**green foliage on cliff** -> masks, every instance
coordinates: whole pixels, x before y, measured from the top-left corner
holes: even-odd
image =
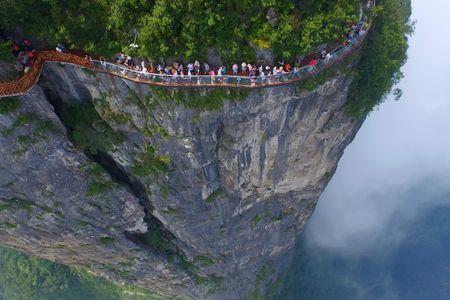
[[[0,114],[4,114],[2,115],[8,114],[20,107],[21,103],[19,98],[17,97],[5,97],[7,98],[2,98],[0,102]]]
[[[65,123],[70,129],[69,137],[74,144],[83,150],[88,151],[93,154],[97,154],[99,151],[103,152],[107,152],[113,149],[113,147],[123,141],[123,136],[121,133],[114,130],[99,116],[92,104],[86,102],[86,103],[67,105],[64,109],[62,116]]]
[[[162,299],[145,290],[134,287],[117,286],[103,279],[95,277],[83,270],[71,269],[65,266],[42,259],[27,256],[15,250],[4,247],[0,247],[0,288],[0,299],[7,300],[19,300],[23,299],[36,300],[57,300],[61,299],[68,300],[83,300],[87,299],[98,300],[117,300],[122,299],[126,300],[131,299],[143,300]]]
[[[91,177],[92,179],[89,185],[88,190],[86,194],[87,196],[91,196],[102,195],[105,191],[110,189],[113,185],[113,183],[110,177],[109,177],[101,166],[97,164],[95,164],[90,171],[91,173]]]
[[[343,36],[350,22],[357,20],[360,0],[305,0],[301,1],[283,0],[170,0],[99,0],[95,1],[29,0],[14,1],[0,0],[0,29],[21,26],[28,33],[40,36],[53,43],[63,40],[71,46],[106,55],[127,47],[135,39],[131,29],[139,29],[138,42],[141,46],[138,50],[141,55],[154,58],[165,57],[183,57],[187,59],[204,58],[208,48],[216,48],[225,61],[230,62],[237,59],[253,59],[251,44],[263,49],[273,49],[276,55],[291,58],[297,54],[303,54],[313,47],[325,42],[333,42]]]
[[[4,62],[11,63],[15,61],[15,59],[11,52],[11,47],[9,43],[7,42],[0,42],[0,61]]]
[[[148,145],[146,149],[145,153],[139,156],[137,163],[133,167],[133,173],[139,176],[155,176],[159,174],[163,174],[168,172],[169,165],[171,161],[169,156],[161,155],[157,155],[154,146]]]
[[[367,115],[370,111],[384,100],[387,94],[391,92],[393,88],[403,76],[400,69],[406,61],[407,57],[408,39],[408,35],[412,34],[413,29],[413,25],[410,21],[411,9],[411,5],[410,0],[379,0],[378,4],[376,16],[363,48],[361,60],[357,68],[355,77],[350,88],[349,101],[347,107],[348,114],[357,118]],[[399,97],[402,93],[397,89],[393,93]]]

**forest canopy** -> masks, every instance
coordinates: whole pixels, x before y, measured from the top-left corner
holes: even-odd
[[[129,286],[125,287],[117,286],[109,282],[105,279],[94,277],[86,271],[79,269],[71,269],[68,267],[42,259],[34,257],[30,257],[13,249],[1,246],[0,251],[0,294],[0,299],[7,300],[35,299],[58,300],[62,299],[67,300],[79,300],[83,299],[102,300],[160,300],[160,297],[143,289]]]
[[[378,0],[373,25],[366,39],[362,52],[362,56],[356,70],[349,92],[349,100],[347,103],[347,113],[356,118],[364,117],[385,99],[388,94],[393,91],[398,99],[401,95],[401,91],[394,88],[403,76],[401,68],[407,60],[408,36],[412,34],[414,29],[414,24],[410,19],[412,9],[410,0]]]
[[[111,55],[120,50],[131,50],[127,47],[134,41],[134,28],[138,31],[137,41],[140,46],[136,54],[149,58],[172,57],[191,59],[204,59],[208,48],[215,48],[225,62],[238,59],[254,59],[253,45],[262,49],[271,49],[277,57],[292,59],[295,55],[304,54],[317,45],[342,39],[350,24],[359,18],[361,0],[205,0],[19,0],[0,0],[0,29],[6,30],[16,27],[22,28],[26,34],[40,37],[52,44],[64,41],[69,47],[79,48],[102,55]]]

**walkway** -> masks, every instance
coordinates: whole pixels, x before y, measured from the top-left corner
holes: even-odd
[[[63,53],[55,51],[39,51],[34,59],[28,72],[18,79],[12,82],[4,83],[0,83],[0,98],[26,94],[38,81],[45,62],[56,62],[75,65],[95,71],[93,72],[105,73],[116,76],[139,83],[155,86],[172,87],[207,87],[218,88],[222,87],[233,88],[248,88],[246,89],[269,87],[289,84],[303,80],[312,76],[342,61],[344,58],[353,53],[360,47],[368,31],[367,29],[363,34],[355,38],[345,46],[341,45],[330,52],[331,57],[318,60],[314,67],[308,66],[303,67],[298,70],[275,75],[261,75],[256,77],[242,76],[233,76],[225,75],[221,76],[201,75],[182,76],[157,74],[133,70],[123,65],[97,60],[92,60],[70,53]]]

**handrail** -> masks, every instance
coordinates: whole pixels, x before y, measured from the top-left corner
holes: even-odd
[[[105,60],[94,60],[74,54],[54,51],[38,51],[31,63],[29,71],[24,74],[18,79],[14,81],[5,83],[0,83],[0,98],[5,97],[17,96],[25,94],[36,84],[40,76],[45,62],[59,62],[65,64],[71,64],[87,68],[100,73],[105,73],[143,84],[147,84],[155,86],[174,87],[210,87],[217,88],[222,87],[245,88],[259,88],[284,85],[299,81],[317,74],[342,60],[357,49],[358,49],[365,37],[371,24],[369,24],[363,34],[358,36],[350,41],[345,46],[341,45],[332,50],[329,57],[318,60],[315,66],[308,66],[289,72],[284,72],[279,74],[254,76],[218,75],[168,75],[145,72],[130,69],[126,66],[108,62]],[[367,7],[373,7],[376,3],[370,0]],[[364,22],[364,16],[362,16],[359,22]]]
[[[354,39],[345,46],[339,46],[330,52],[331,57],[318,60],[315,66],[305,66],[295,71],[285,72],[278,74],[254,76],[220,75],[169,75],[145,72],[131,69],[123,65],[97,60],[91,60],[94,71],[113,75],[127,79],[135,82],[158,86],[171,87],[218,87],[257,88],[273,86],[284,85],[299,81],[318,73],[341,61],[362,44],[365,34]]]

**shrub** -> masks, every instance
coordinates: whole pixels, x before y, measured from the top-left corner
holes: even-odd
[[[21,104],[19,97],[8,97],[0,99],[0,114],[1,114],[5,115],[10,113],[19,108]]]

